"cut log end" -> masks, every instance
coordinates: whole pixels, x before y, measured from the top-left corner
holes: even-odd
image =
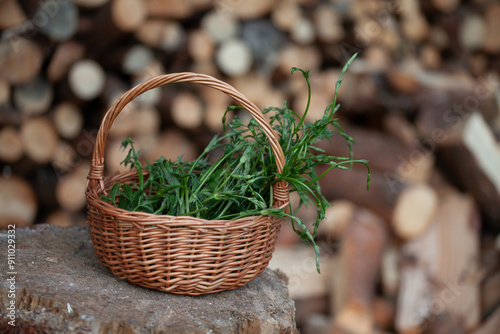
[[[59,134],[64,138],[68,139],[72,139],[76,137],[81,131],[83,127],[83,118],[80,109],[73,104],[68,102],[63,102],[57,106],[54,110],[53,114],[53,118],[54,124]]]
[[[359,209],[354,214],[345,232],[341,253],[341,261],[342,269],[333,287],[335,317],[332,321],[332,328],[349,333],[370,333],[374,330],[373,305],[376,281],[384,248],[387,241],[387,230],[382,219],[368,210]]]
[[[99,64],[91,60],[81,60],[72,66],[69,73],[69,85],[76,97],[80,98],[82,100],[92,100],[101,94],[104,88],[105,80],[105,75],[104,71]]]
[[[348,227],[350,221],[351,221],[356,210],[356,206],[351,202],[347,200],[339,200],[331,202],[332,206],[326,209],[325,218],[321,223],[318,232],[319,236],[323,236],[327,238],[340,238],[344,236],[345,232]]]
[[[248,45],[243,41],[235,39],[231,39],[222,44],[216,54],[216,62],[221,71],[230,77],[235,76],[241,76],[249,71],[253,62],[252,53]]]
[[[188,52],[193,59],[197,63],[201,63],[212,59],[215,52],[215,43],[211,36],[210,36],[205,32],[200,30],[192,32],[188,37]]]
[[[28,119],[22,124],[21,131],[21,140],[26,153],[34,162],[41,164],[51,162],[58,146],[59,138],[55,129],[51,121],[45,117],[41,116],[40,117]]]
[[[0,177],[0,201],[2,204],[0,207],[0,229],[7,229],[8,225],[15,224],[17,228],[27,227],[33,224],[34,222],[37,211],[37,202],[35,194],[31,186],[26,181],[19,177],[16,176],[12,176],[8,178]]]
[[[131,32],[139,29],[145,20],[147,16],[147,11],[146,2],[142,0],[123,0],[119,1],[112,1],[112,19],[114,23],[117,27],[123,31],[127,32]]]
[[[17,0],[5,0],[0,2],[0,29],[5,30],[3,29],[8,29],[16,26],[20,24],[27,19],[22,9],[19,5]]]
[[[25,85],[16,87],[13,94],[15,104],[20,111],[29,116],[38,115],[47,111],[51,105],[54,93],[51,85],[41,77],[37,77],[31,82]]]
[[[198,97],[191,93],[187,92],[178,93],[172,103],[171,112],[172,117],[175,123],[182,128],[189,129],[193,129],[197,128],[202,124],[203,120],[203,111],[204,109],[201,101]]]
[[[416,184],[418,185],[411,186],[404,190],[399,197],[394,210],[392,222],[394,229],[398,236],[404,239],[412,239],[424,233],[431,223],[433,215],[438,205],[438,197],[435,191],[430,187],[424,184]]]
[[[374,325],[374,320],[370,310],[369,310],[363,305],[353,303],[348,305],[335,317],[335,321],[331,329],[333,333],[342,334],[362,334],[373,333]]]
[[[85,162],[74,168],[69,174],[64,176],[56,186],[56,198],[61,208],[68,212],[74,213],[84,209],[86,202],[85,191],[86,181],[87,181],[86,177],[90,168],[90,164]]]
[[[0,68],[3,76],[13,85],[21,85],[29,83],[39,75],[43,61],[43,52],[38,44],[30,40],[17,36],[13,36],[10,40],[6,40],[0,44]]]

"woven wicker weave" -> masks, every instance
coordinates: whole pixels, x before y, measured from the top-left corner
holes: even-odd
[[[142,93],[164,84],[186,82],[202,84],[224,92],[249,111],[267,137],[276,161],[278,172],[281,172],[284,164],[284,155],[273,130],[259,109],[245,97],[228,84],[206,75],[191,73],[179,73],[158,76],[144,82],[128,91],[120,97],[105,115],[98,133],[86,189],[89,227],[94,248],[102,264],[110,269],[117,276],[131,283],[176,294],[201,295],[233,289],[242,286],[256,277],[264,270],[272,256],[282,220],[266,216],[247,217],[236,220],[206,220],[185,216],[156,215],[142,212],[133,212],[117,208],[113,205],[100,199],[103,195],[107,194],[115,183],[138,183],[137,172],[117,173],[104,178],[104,149],[108,132],[113,122],[123,108],[131,101]],[[273,187],[274,200],[273,207],[286,208],[289,200],[288,185],[284,182],[277,182]]]

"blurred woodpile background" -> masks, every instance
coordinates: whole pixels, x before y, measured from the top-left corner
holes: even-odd
[[[290,278],[289,287],[297,308],[297,322],[303,333],[446,333],[500,334],[500,111],[500,1],[483,0],[355,0],[253,0],[115,0],[1,0],[0,13],[0,229],[13,222],[19,227],[45,222],[66,226],[85,223],[84,187],[96,133],[104,113],[121,94],[139,82],[158,74],[183,71],[206,73],[228,81],[260,107],[281,106],[285,100],[300,114],[308,99],[304,78],[289,73],[293,66],[311,70],[313,119],[331,100],[340,69],[353,53],[360,53],[346,74],[339,95],[341,106],[339,116],[348,134],[355,138],[354,157],[368,159],[372,170],[371,190],[366,192],[366,170],[356,165],[352,171],[333,171],[323,180],[323,191],[333,204],[320,231],[319,243],[322,254],[322,275],[316,274],[312,247],[303,246],[288,225],[284,226],[272,265],[285,271]],[[108,140],[106,158],[107,174],[119,169],[124,153],[118,147],[125,136],[132,136],[149,161],[161,157],[192,159],[221,128],[221,118],[230,102],[224,95],[199,86],[175,85],[148,92],[129,105],[114,124]],[[348,154],[341,137],[323,147],[334,156]],[[307,209],[302,214],[306,221],[310,213]]]

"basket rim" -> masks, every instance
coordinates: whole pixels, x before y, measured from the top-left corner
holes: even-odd
[[[161,224],[163,220],[175,219],[177,222],[185,218],[186,222],[205,224],[208,222],[215,224],[225,224],[229,223],[234,224],[242,223],[250,220],[254,220],[259,217],[268,217],[282,220],[285,220],[280,218],[267,215],[247,216],[235,219],[221,219],[213,220],[195,217],[194,216],[157,214],[140,211],[132,211],[116,207],[111,203],[101,199],[98,194],[99,190],[106,194],[106,190],[101,187],[118,176],[130,174],[133,175],[137,173],[136,171],[120,172],[117,171],[112,174],[104,177],[103,183],[95,183],[94,186],[90,185],[87,186],[86,194],[88,205],[95,207],[98,205],[103,209],[107,211],[109,210],[113,211],[113,215],[128,216],[135,219],[131,219],[131,223],[138,223],[141,225],[154,225]],[[289,203],[287,202],[276,208],[285,210]],[[141,220],[147,219],[149,220],[146,222]],[[92,202],[88,200],[92,198]],[[271,206],[267,208],[274,208]]]

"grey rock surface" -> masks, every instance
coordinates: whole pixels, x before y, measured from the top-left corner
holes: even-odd
[[[260,276],[245,286],[234,290],[203,296],[189,296],[170,294],[133,285],[116,277],[101,265],[95,253],[86,227],[61,228],[49,225],[35,225],[34,229],[18,229],[16,233],[15,274],[9,275],[7,260],[7,231],[0,231],[0,333],[19,332],[56,333],[296,333],[294,303],[289,297],[284,274],[268,269]],[[16,329],[9,325],[8,306],[11,300],[9,296],[9,276],[15,276]]]

